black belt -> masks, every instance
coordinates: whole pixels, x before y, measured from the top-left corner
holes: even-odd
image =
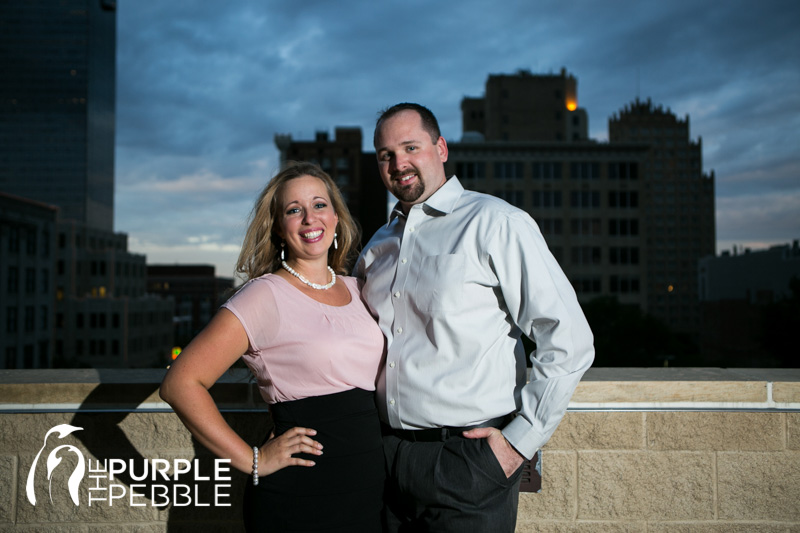
[[[501,428],[508,424],[514,417],[514,413],[493,419],[478,425],[458,427],[452,426],[446,426],[434,428],[411,430],[393,428],[384,423],[381,424],[384,435],[393,435],[403,440],[414,442],[442,442],[452,437],[463,437],[462,432],[481,427],[488,427]]]

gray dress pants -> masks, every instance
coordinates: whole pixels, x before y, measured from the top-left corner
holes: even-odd
[[[384,517],[387,531],[400,533],[417,532],[513,532],[515,528],[522,466],[508,479],[486,439],[468,439],[454,435],[441,442],[410,442],[390,434],[383,437],[384,450],[388,476],[385,494]]]

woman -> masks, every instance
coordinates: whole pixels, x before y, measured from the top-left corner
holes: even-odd
[[[356,279],[343,275],[359,233],[332,179],[316,165],[309,163],[293,163],[271,180],[256,202],[236,269],[248,280],[174,362],[161,385],[161,395],[172,407],[198,441],[239,470],[252,475],[245,493],[244,515],[247,531],[379,531],[384,471],[379,422],[373,396],[378,369],[384,349],[384,338],[360,299]],[[241,355],[257,379],[260,392],[269,405],[275,427],[269,439],[257,448],[244,441],[225,422],[209,394],[208,389]]]

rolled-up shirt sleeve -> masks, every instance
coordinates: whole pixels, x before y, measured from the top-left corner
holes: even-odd
[[[550,251],[537,225],[525,212],[515,212],[497,220],[497,232],[487,244],[488,260],[496,276],[508,315],[521,331],[536,343],[536,349],[530,355],[532,366],[528,383],[521,389],[519,415],[503,429],[503,434],[512,446],[529,459],[548,441],[564,415],[571,397],[581,378],[591,365],[594,358],[593,335],[572,286]]]

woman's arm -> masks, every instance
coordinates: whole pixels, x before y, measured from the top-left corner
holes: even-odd
[[[252,446],[244,441],[225,421],[207,389],[248,349],[248,338],[238,318],[227,309],[218,312],[205,329],[196,336],[171,366],[161,385],[160,395],[163,400],[169,403],[191,433],[199,442],[220,458],[230,459],[233,467],[245,473],[252,473],[253,454]],[[309,437],[317,433],[310,428],[293,428],[277,438],[271,439],[261,447],[259,457],[259,474],[264,476],[290,465],[313,466],[314,462],[291,456],[301,452],[320,456],[322,446]]]

